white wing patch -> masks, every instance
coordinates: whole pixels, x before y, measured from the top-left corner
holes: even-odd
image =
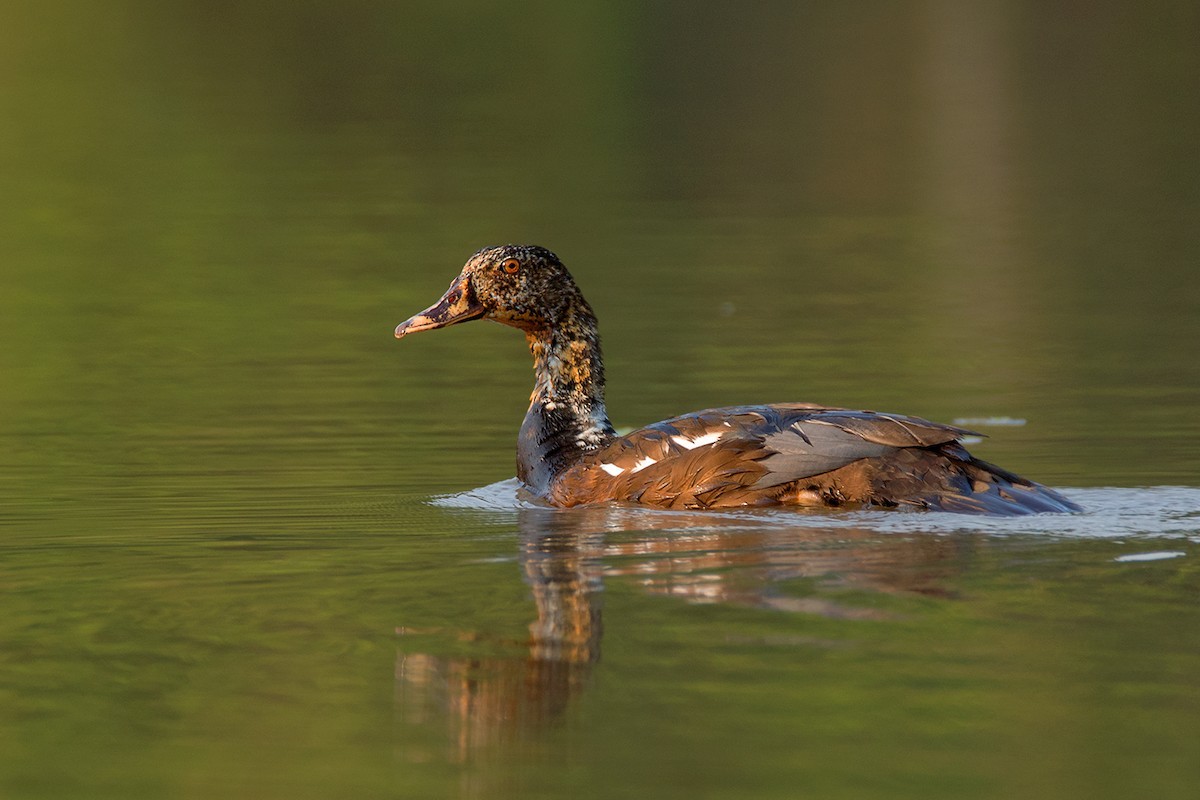
[[[671,438],[676,444],[689,450],[694,449],[698,447],[712,444],[720,439],[724,435],[725,431],[713,431],[693,439],[678,435],[673,435]]]
[[[692,438],[681,435],[674,435],[670,438],[679,446],[685,449],[690,450],[715,443],[723,437],[727,430],[717,430]],[[636,473],[654,464],[658,463],[659,459],[652,456],[646,455],[634,463],[631,467],[627,468],[611,463],[601,463],[599,467],[611,476],[615,477],[625,473],[627,469],[630,474]]]
[[[631,470],[631,474],[639,471],[657,462],[657,459],[647,456],[635,464]]]

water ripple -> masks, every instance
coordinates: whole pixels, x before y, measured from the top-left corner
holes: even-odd
[[[625,506],[620,508],[631,527],[665,527],[672,516],[680,517],[680,527],[693,528],[698,519],[710,521],[713,527],[780,525],[794,527],[869,529],[881,533],[979,533],[991,535],[1038,535],[1079,538],[1114,539],[1129,537],[1178,537],[1200,542],[1200,488],[1183,486],[1126,487],[1058,489],[1085,509],[1081,513],[1032,515],[1023,517],[997,517],[940,512],[932,513],[896,511],[851,511],[818,513],[779,508],[726,510],[698,513]],[[435,506],[489,512],[510,512],[544,507],[521,491],[515,478],[464,492],[436,497],[431,501]]]

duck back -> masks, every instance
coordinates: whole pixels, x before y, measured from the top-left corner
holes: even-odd
[[[634,502],[667,508],[717,508],[772,504],[818,507],[906,507],[1001,514],[1078,510],[1076,506],[1055,492],[972,456],[958,441],[972,431],[913,417],[802,404],[775,404],[704,410],[660,422],[616,439],[578,459],[550,482],[548,498],[558,506],[607,501]]]

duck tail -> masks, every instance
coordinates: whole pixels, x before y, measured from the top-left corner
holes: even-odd
[[[962,464],[963,478],[966,485],[958,492],[941,492],[922,498],[929,508],[960,513],[983,513],[1012,516],[1034,513],[1056,512],[1061,513],[1080,512],[1082,508],[1056,491],[983,460],[967,455]]]

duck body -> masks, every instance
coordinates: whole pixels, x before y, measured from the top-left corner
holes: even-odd
[[[971,431],[914,417],[796,403],[728,407],[685,414],[618,437],[604,406],[604,374],[595,316],[558,257],[542,247],[507,245],[482,249],[471,258],[439,302],[396,327],[396,337],[479,318],[488,318],[524,330],[534,361],[536,383],[518,439],[517,476],[535,496],[561,507],[616,501],[666,508],[711,509],[747,506],[784,505],[813,508],[854,507],[901,507],[1000,514],[1079,511],[1079,507],[1054,491],[972,456],[959,441]]]
[[[899,507],[1002,514],[1078,510],[1061,495],[972,456],[958,441],[970,431],[913,417],[792,403],[710,409],[655,423],[582,454],[560,472],[533,469],[520,477],[532,492],[561,507],[600,501],[635,502],[663,508],[706,509],[769,505],[792,505],[812,508]],[[521,463],[545,463],[526,458]]]

